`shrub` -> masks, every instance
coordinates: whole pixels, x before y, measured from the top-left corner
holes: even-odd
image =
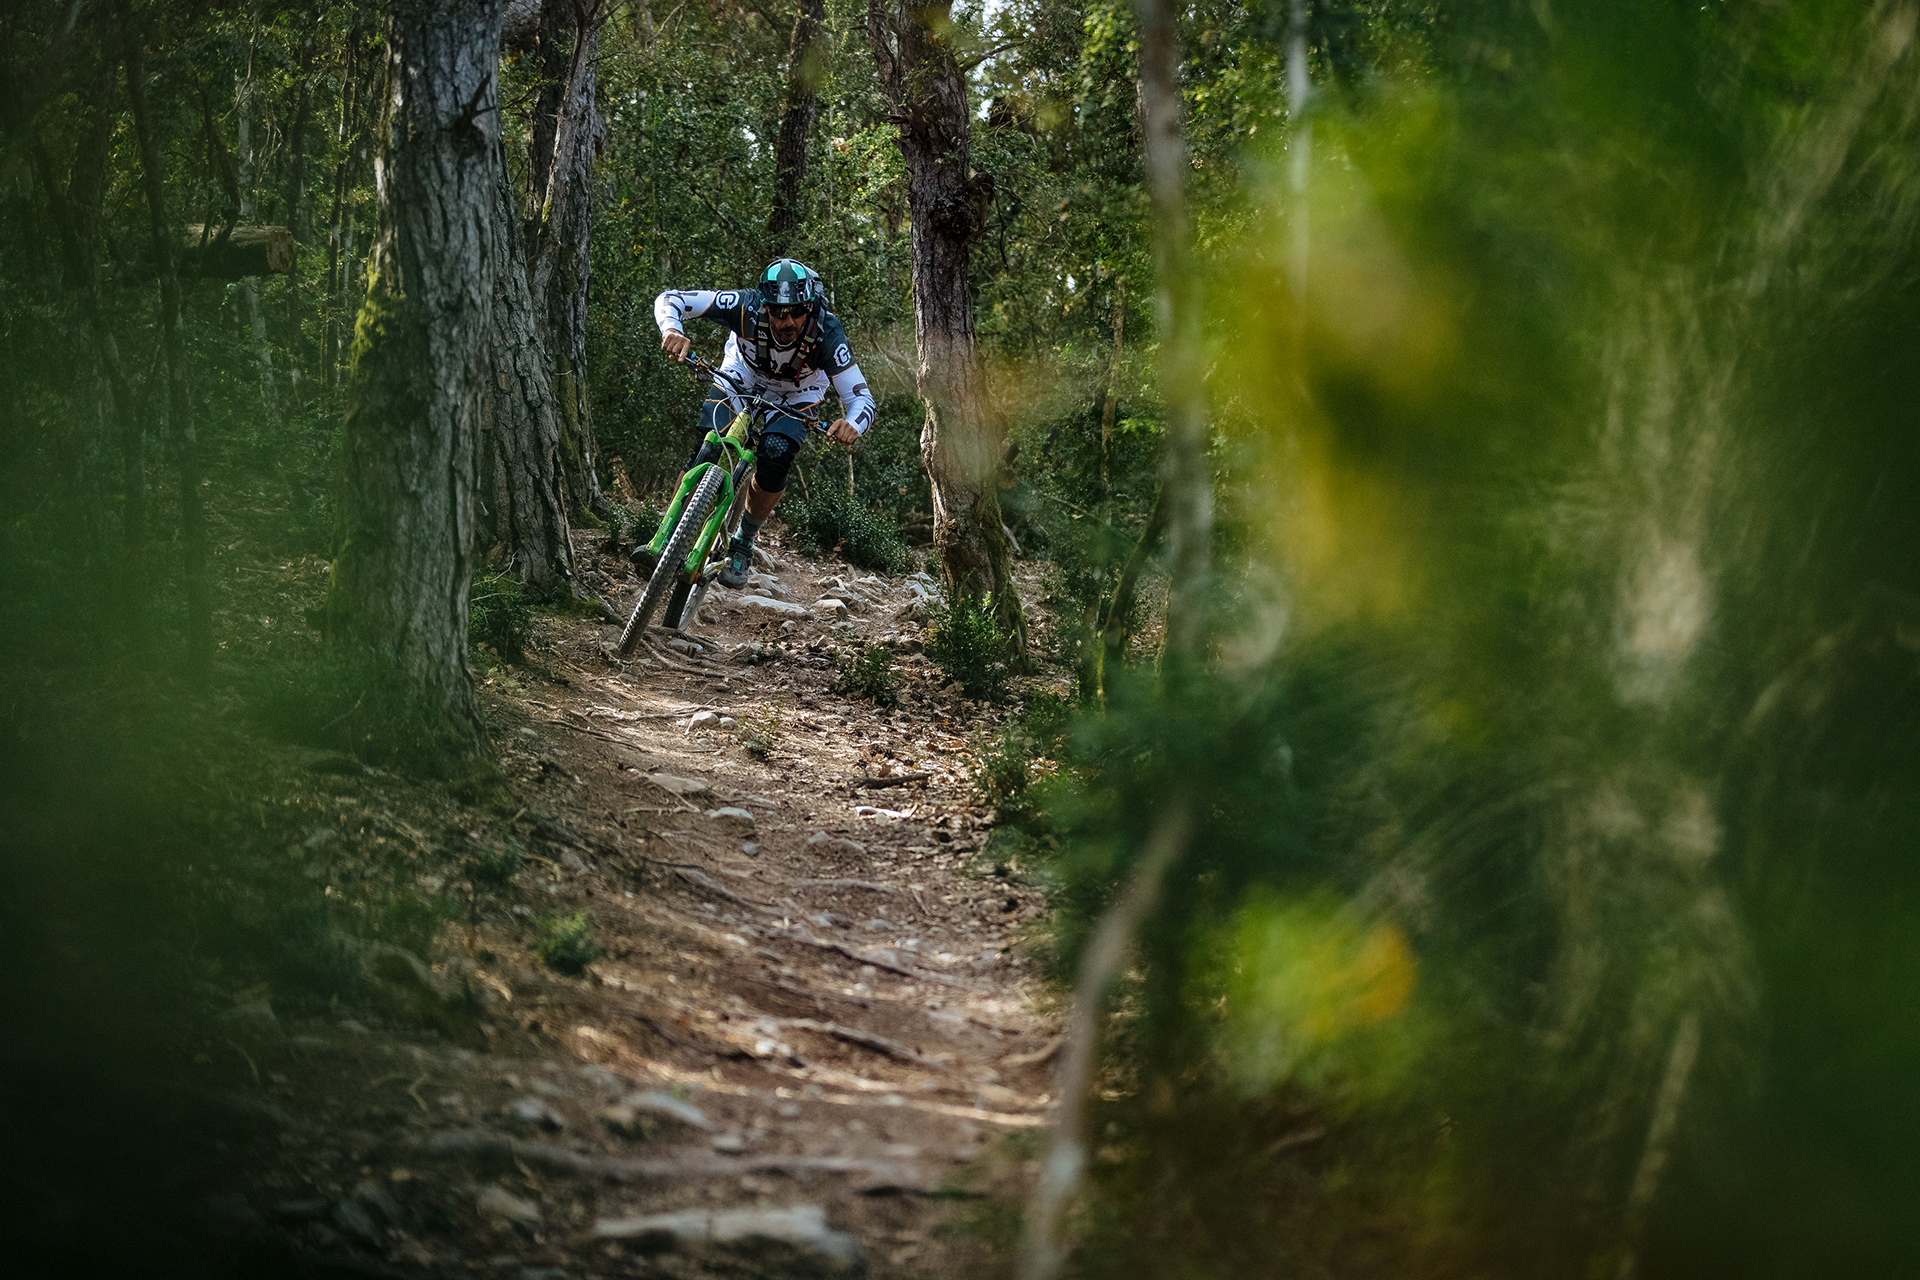
[[[587,912],[583,910],[569,917],[545,919],[541,923],[541,935],[530,948],[534,956],[556,971],[571,976],[579,976],[588,964],[604,955],[605,951],[594,938]]]
[[[504,661],[522,661],[533,630],[533,610],[512,578],[490,570],[475,580],[470,597],[469,643],[491,645]]]
[[[899,704],[896,683],[892,670],[892,653],[880,644],[868,643],[857,653],[843,653],[836,660],[837,674],[833,685],[836,691],[863,698],[882,708],[891,708]]]
[[[612,534],[611,542],[614,554],[621,554],[648,542],[656,531],[664,511],[657,505],[647,502],[608,502],[607,522]]]
[[[781,506],[782,518],[805,547],[828,552],[837,550],[854,566],[891,574],[905,571],[909,555],[891,520],[857,500],[838,484],[820,484],[807,499],[795,494]]]
[[[997,693],[1009,674],[1005,654],[1010,636],[1000,628],[989,597],[962,596],[957,601],[938,603],[932,612],[927,654],[972,697],[991,697]]]
[[[735,732],[743,747],[755,757],[766,757],[785,736],[781,715],[777,704],[766,702],[749,715],[741,717],[737,723]]]

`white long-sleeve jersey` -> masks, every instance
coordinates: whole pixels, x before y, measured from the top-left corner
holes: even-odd
[[[794,347],[783,350],[775,347],[760,292],[752,289],[737,291],[667,290],[656,297],[653,314],[662,333],[683,332],[686,319],[699,318],[721,325],[729,332],[721,368],[750,390],[776,403],[802,409],[822,402],[830,385],[839,400],[845,417],[857,433],[864,434],[877,414],[874,398],[854,360],[842,324],[831,312],[819,311]],[[733,389],[716,379],[716,386],[739,408]]]

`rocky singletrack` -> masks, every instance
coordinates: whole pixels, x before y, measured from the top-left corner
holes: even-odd
[[[382,985],[394,1017],[341,1006],[328,1016],[280,1020],[270,1006],[232,1015],[234,1045],[252,1072],[238,1092],[277,1139],[252,1162],[247,1185],[214,1202],[237,1229],[276,1233],[303,1253],[407,1275],[600,1276],[803,1275],[933,1276],[1003,1272],[1009,1223],[1048,1104],[1057,1031],[1016,944],[1043,909],[1039,891],[997,870],[985,847],[993,818],[975,796],[964,757],[1017,708],[965,701],[918,649],[931,582],[864,574],[775,545],[747,591],[715,591],[687,634],[651,632],[634,662],[611,659],[613,629],[594,619],[552,621],[537,662],[494,670],[482,689],[494,742],[524,806],[508,823],[527,853],[491,905],[446,926],[425,961],[388,949]],[[895,654],[900,706],[885,710],[835,690],[835,658],[871,641]],[[570,977],[529,953],[545,922],[585,912],[604,954]],[[634,597],[633,575],[582,545],[589,583],[623,604]],[[429,871],[422,892],[448,887]]]

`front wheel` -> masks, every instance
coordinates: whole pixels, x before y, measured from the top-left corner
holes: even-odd
[[[702,571],[696,583],[683,583],[671,593],[661,624],[668,629],[682,631],[693,622],[712,584],[715,571],[709,563]],[[722,564],[730,548],[731,539],[739,531],[747,496],[746,478],[750,471],[750,464],[743,464],[735,474],[735,495],[713,544],[720,553]]]
[[[630,656],[653,613],[677,586],[685,590],[684,563],[722,489],[724,473],[719,467],[710,467],[684,506],[680,519],[669,539],[640,598],[626,623],[616,649],[621,657]]]

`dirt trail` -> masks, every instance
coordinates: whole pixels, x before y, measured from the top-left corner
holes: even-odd
[[[1012,942],[1042,909],[1038,891],[997,877],[982,855],[991,817],[973,801],[958,753],[972,735],[1012,712],[961,701],[918,650],[914,583],[873,577],[773,546],[771,568],[745,593],[718,592],[686,637],[653,636],[642,660],[617,666],[605,656],[611,628],[565,621],[544,664],[495,673],[484,691],[497,746],[527,805],[512,821],[531,850],[494,918],[450,926],[424,984],[460,984],[486,1001],[477,1030],[438,1037],[340,1019],[303,1028],[312,1059],[274,1076],[287,1100],[325,1098],[311,1124],[301,1118],[243,1206],[279,1218],[314,1252],[378,1259],[409,1274],[596,1275],[995,1274],[1004,1264],[991,1233],[954,1229],[1026,1174],[1005,1136],[1036,1131],[1049,1101],[1055,1027],[1033,1008],[1031,984]],[[890,712],[832,691],[833,652],[871,639],[897,650],[902,706]],[[535,920],[587,910],[606,955],[570,979],[529,956]],[[630,602],[633,578],[601,558],[588,581]],[[777,739],[763,755],[741,744],[741,722]]]

